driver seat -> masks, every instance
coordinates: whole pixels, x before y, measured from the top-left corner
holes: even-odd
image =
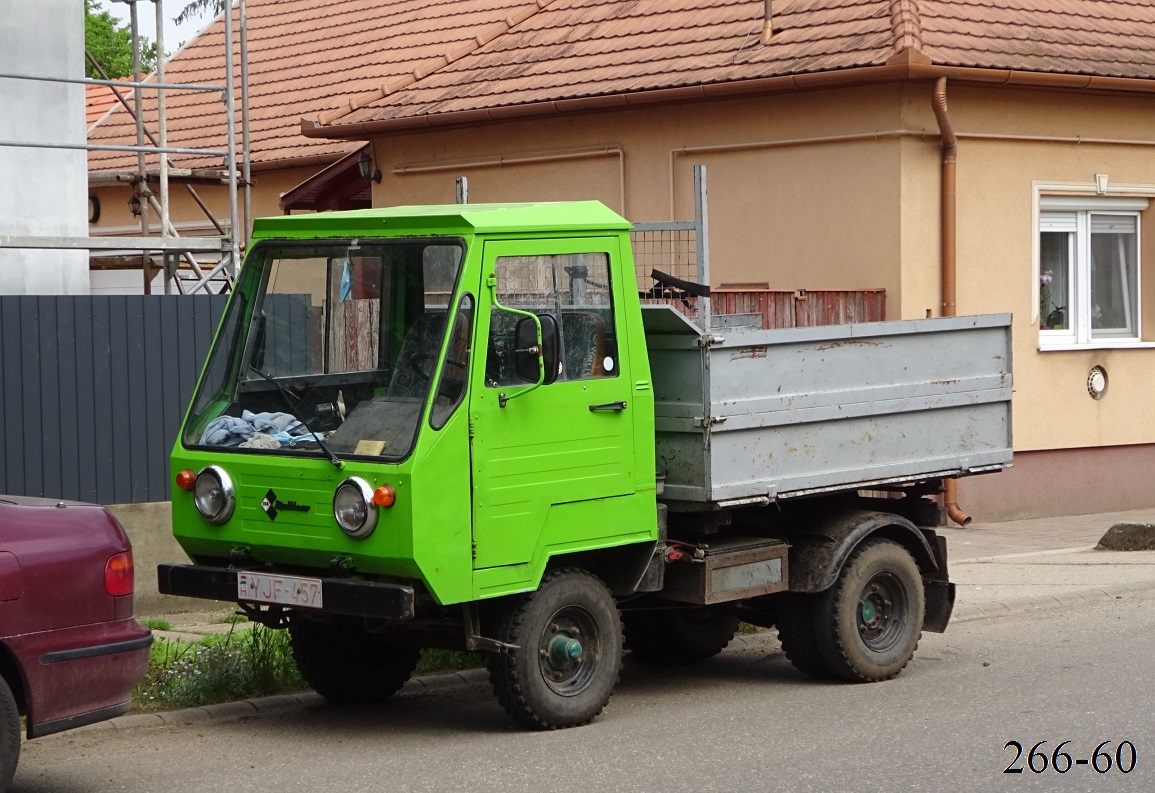
[[[446,313],[426,313],[419,316],[407,330],[398,354],[386,393],[387,397],[420,399],[424,397],[429,386],[427,372],[435,367],[436,362],[444,332]]]

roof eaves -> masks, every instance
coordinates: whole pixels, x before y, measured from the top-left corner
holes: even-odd
[[[251,166],[251,172],[275,171],[290,168],[300,168],[322,166],[328,166],[347,156],[350,151],[339,151],[320,154],[310,154],[302,156],[287,157],[271,160],[254,161]],[[351,140],[357,140],[351,136],[347,136]]]
[[[760,78],[547,101],[353,123],[325,125],[303,118],[300,131],[305,137],[362,139],[368,136],[388,132],[408,131],[577,113],[616,110],[639,106],[676,103],[734,96],[795,91],[846,85],[855,85],[900,80],[909,76],[910,64],[899,64],[851,68],[834,71]]]
[[[352,123],[324,125],[302,118],[301,133],[308,138],[364,139],[373,135],[472,125],[579,113],[617,110],[640,106],[678,103],[730,97],[847,87],[905,80],[929,80],[944,76],[962,83],[1088,91],[1108,93],[1155,93],[1155,79],[1106,77],[999,69],[934,65],[926,56],[911,50],[905,50],[886,64],[794,75],[777,76],[664,89],[603,95]]]

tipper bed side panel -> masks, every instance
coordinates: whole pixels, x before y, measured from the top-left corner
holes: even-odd
[[[723,502],[754,498],[779,498],[998,469],[1011,461],[1011,356],[1009,315],[990,315],[773,330],[724,329],[706,336],[664,307],[644,310],[656,402],[657,468],[666,472],[664,499],[671,502]]]

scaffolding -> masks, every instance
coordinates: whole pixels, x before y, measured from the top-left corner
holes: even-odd
[[[134,214],[139,211],[140,236],[24,236],[0,234],[0,248],[89,250],[91,269],[142,268],[146,295],[157,272],[151,255],[161,254],[165,294],[211,293],[215,284],[221,292],[232,288],[251,221],[249,108],[248,100],[246,0],[234,0],[225,14],[225,79],[222,85],[165,83],[163,0],[112,0],[129,5],[133,72],[133,80],[111,80],[86,50],[86,59],[102,78],[66,78],[19,74],[0,74],[2,78],[109,86],[117,102],[131,115],[136,127],[136,145],[84,144],[49,142],[0,141],[0,146],[95,151],[135,152],[138,160],[134,169],[102,175],[99,180],[90,179],[89,185],[128,183],[133,188]],[[199,91],[220,93],[226,109],[226,149],[168,147],[166,96],[167,91]],[[211,236],[181,236],[170,219],[169,189],[174,182],[186,190],[217,232]],[[141,75],[141,47],[137,3],[153,2],[156,21],[157,66],[153,76]],[[194,187],[197,183],[227,186],[229,210],[227,228],[213,213]],[[233,8],[238,7],[239,20],[241,95],[241,172],[238,167]],[[175,154],[224,157],[224,169],[179,169],[169,157]],[[157,91],[156,133],[145,128],[143,95],[145,90]],[[238,205],[238,185],[243,185],[243,223]],[[151,213],[157,214],[159,234],[152,234]],[[150,167],[149,155],[155,155],[156,167]]]

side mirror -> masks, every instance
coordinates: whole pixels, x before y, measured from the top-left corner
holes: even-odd
[[[556,381],[559,375],[560,361],[559,339],[560,333],[558,320],[552,314],[543,314],[535,318],[526,316],[517,322],[515,333],[515,367],[519,378],[527,382],[537,383],[539,375],[543,375],[542,384],[547,385]],[[541,330],[541,347],[537,342],[537,330],[539,323]]]

